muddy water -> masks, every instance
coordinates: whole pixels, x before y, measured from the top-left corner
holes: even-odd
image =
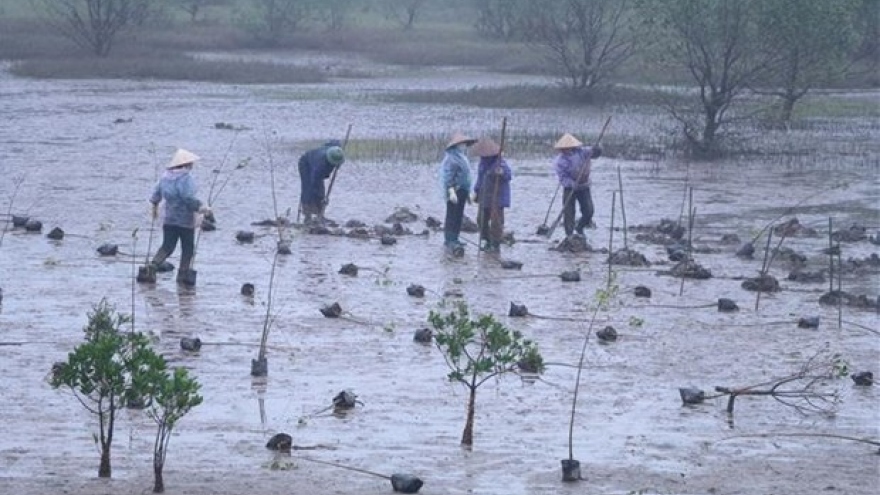
[[[819,351],[842,353],[852,369],[879,372],[880,340],[862,327],[878,329],[878,314],[844,309],[841,329],[836,310],[817,304],[826,286],[787,282],[784,262],[771,268],[785,290],[756,300],[735,278],[756,275],[762,261],[741,261],[718,239],[732,232],[747,240],[782,214],[827,233],[827,221],[880,228],[877,148],[864,154],[711,164],[625,162],[602,158],[595,165],[594,191],[599,229],[589,233],[594,248],[608,246],[612,193],[622,172],[628,225],[649,224],[681,215],[685,180],[694,188],[695,244],[717,249],[696,259],[716,277],[686,282],[656,273],[668,269],[663,248],[625,239],[658,265],[642,270],[616,269],[620,295],[612,312],[600,312],[597,325],[613,324],[623,336],[611,346],[590,341],[574,432],[574,453],[590,483],[562,485],[558,460],[568,456],[568,423],[576,364],[595,290],[605,286],[607,269],[603,254],[559,254],[533,232],[542,223],[555,183],[545,159],[511,157],[516,176],[508,225],[519,241],[502,254],[524,263],[522,271],[508,271],[470,247],[462,260],[447,260],[438,235],[403,237],[394,247],[367,240],[294,234],[292,255],[281,258],[277,267],[268,379],[259,383],[248,376],[263,322],[275,232],[250,223],[274,216],[268,155],[277,166],[278,211],[296,207],[298,184],[294,165],[303,143],[341,135],[350,121],[359,137],[452,130],[493,131],[503,115],[512,125],[539,130],[599,128],[603,119],[576,111],[501,111],[446,106],[378,104],[367,95],[397,87],[451,88],[504,80],[496,76],[442,71],[292,88],[149,82],[27,81],[0,75],[0,191],[4,213],[15,190],[14,178],[24,178],[11,209],[67,231],[60,243],[16,230],[7,233],[0,248],[0,284],[4,291],[0,324],[1,341],[26,344],[0,347],[4,432],[0,445],[0,488],[34,478],[39,483],[77,483],[94,477],[98,457],[92,444],[92,420],[70,395],[50,389],[45,380],[49,368],[79,342],[88,309],[103,297],[136,316],[136,324],[174,364],[189,367],[202,383],[205,403],[182,421],[169,453],[167,485],[194,483],[209,492],[224,492],[217,479],[263,479],[268,487],[303,487],[308,480],[335,493],[385,493],[386,480],[302,462],[294,472],[270,472],[264,442],[277,431],[293,434],[295,444],[332,446],[307,455],[382,473],[411,472],[425,479],[427,494],[682,493],[874,493],[879,463],[867,445],[811,437],[737,437],[769,433],[819,433],[878,438],[877,388],[856,388],[848,378],[828,385],[840,394],[836,416],[804,415],[767,397],[739,399],[733,421],[724,413],[725,399],[682,408],[677,387],[746,386],[790,373]],[[444,379],[447,371],[438,350],[412,343],[412,335],[447,290],[460,290],[474,310],[493,313],[537,342],[549,366],[541,381],[527,383],[514,376],[488,382],[478,395],[474,451],[458,448],[467,395]],[[213,201],[220,228],[200,236],[197,255],[198,287],[178,290],[171,274],[160,274],[156,286],[131,286],[133,267],[161,242],[161,231],[151,238],[146,198],[156,173],[178,145],[204,157],[195,171],[205,197],[215,167],[230,184]],[[421,218],[409,228],[421,232],[424,218],[444,215],[432,166],[397,163],[364,163],[351,156],[335,184],[329,217],[378,224],[398,206],[411,207]],[[113,449],[116,492],[138,492],[149,469],[152,426],[140,413],[125,413]],[[316,415],[342,389],[352,389],[365,404],[346,416]],[[812,268],[822,267],[827,237],[793,239],[785,244],[807,255]],[[621,113],[614,125],[628,133],[653,133],[655,117]],[[844,279],[844,288],[876,297],[879,280],[876,272]],[[534,315],[566,318],[506,318],[509,302],[525,303]],[[196,335],[206,343],[198,355],[180,352],[178,340]],[[845,257],[863,258],[878,249],[866,242],[845,245]],[[719,297],[730,297],[742,307],[738,314],[720,314],[713,307]],[[318,308],[339,301],[348,319],[324,319]],[[105,241],[119,244],[123,255],[102,259],[94,250]],[[425,299],[408,298],[404,288],[414,282],[430,289]],[[819,330],[798,329],[798,317],[819,315]],[[635,300],[631,290],[640,283],[654,290],[652,300]],[[257,242],[241,245],[233,238],[237,230],[255,230]],[[562,283],[559,273],[580,268],[583,282]],[[238,288],[248,281],[257,287],[254,302],[240,297]],[[219,121],[252,128],[237,134],[212,128]],[[362,267],[358,278],[336,273],[349,261]],[[856,126],[874,144],[880,135],[876,125]],[[251,156],[249,166],[231,173],[233,163]],[[622,248],[621,232],[615,232],[614,249]]]

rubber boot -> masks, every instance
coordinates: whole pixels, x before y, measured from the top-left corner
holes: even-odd
[[[158,249],[151,262],[151,265],[156,269],[167,259],[168,255],[162,248]]]

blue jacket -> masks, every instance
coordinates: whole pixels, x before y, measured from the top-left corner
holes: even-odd
[[[477,195],[480,206],[484,208],[495,207],[509,207],[511,203],[510,182],[512,178],[512,172],[508,164],[504,158],[499,156],[492,157],[482,157],[479,164],[477,181],[473,190]],[[497,169],[500,169],[500,174],[495,173]]]
[[[560,185],[564,188],[587,189],[591,184],[591,158],[598,158],[601,154],[601,148],[597,146],[594,147],[586,146],[576,148],[569,154],[559,153],[556,158],[554,165],[555,169]]]
[[[161,200],[165,201],[163,224],[177,226],[188,228],[195,228],[195,214],[203,204],[196,197],[197,190],[195,182],[189,170],[185,169],[172,169],[166,171],[154,187],[150,202],[157,205]]]
[[[335,167],[326,159],[326,149],[332,146],[340,146],[339,140],[330,140],[320,147],[308,151],[301,155],[298,164],[298,168],[301,184],[301,198],[300,200],[302,204],[320,206],[325,198],[325,189],[324,180],[330,177]]]
[[[472,181],[469,160],[464,152],[455,147],[446,150],[444,158],[441,164],[441,173],[444,198],[447,190],[451,187],[468,192],[471,190]]]

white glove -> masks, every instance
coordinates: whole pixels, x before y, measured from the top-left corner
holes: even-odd
[[[450,187],[449,189],[448,187],[448,201],[454,204],[458,204],[458,197],[456,193],[456,191],[454,187]]]
[[[204,205],[199,208],[198,213],[203,215],[207,215],[212,213],[212,211],[210,207]]]
[[[476,204],[478,201],[478,196],[476,192],[472,192],[470,195],[470,202]]]

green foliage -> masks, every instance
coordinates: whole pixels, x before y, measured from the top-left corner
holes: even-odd
[[[466,421],[462,436],[461,444],[468,446],[473,445],[473,431],[475,411],[476,391],[484,383],[491,378],[505,373],[517,371],[518,363],[527,360],[539,369],[543,369],[543,360],[534,343],[524,338],[520,332],[508,329],[489,314],[482,315],[472,318],[465,302],[455,301],[451,312],[444,314],[430,311],[428,319],[434,330],[434,343],[443,354],[450,371],[447,376],[450,381],[461,383],[469,389],[469,395]]]
[[[151,384],[153,388],[153,399],[148,414],[158,425],[163,425],[170,431],[182,417],[186,415],[190,410],[203,402],[203,397],[199,395],[200,385],[194,377],[190,377],[187,370],[179,367],[169,373],[163,369],[160,373],[152,376]]]
[[[451,371],[448,375],[448,380],[459,382],[474,390],[490,378],[503,373],[515,371],[517,363],[527,357],[533,361],[541,357],[534,342],[523,338],[521,332],[508,329],[490,314],[481,315],[472,320],[466,303],[458,300],[450,313],[444,314],[431,311],[428,318],[435,332],[435,344],[442,352]]]
[[[87,313],[88,323],[83,329],[85,340],[90,341],[104,334],[117,334],[122,330],[122,326],[133,321],[129,315],[116,312],[114,307],[106,299],[102,299],[97,305],[93,306],[92,311]]]
[[[861,0],[836,0],[832,2],[806,2],[795,0],[766,0],[759,3],[760,13],[757,19],[763,39],[767,40],[761,46],[775,62],[769,65],[762,83],[773,90],[765,91],[780,98],[783,102],[780,118],[784,123],[791,119],[794,105],[812,88],[843,77],[846,67],[855,54],[859,38],[854,20]]]
[[[121,332],[121,326],[130,321],[129,316],[116,313],[115,308],[103,299],[89,314],[89,324],[84,328],[85,342],[79,345],[69,354],[66,362],[54,370],[50,383],[53,388],[68,387],[84,408],[92,414],[98,416],[99,430],[98,440],[102,451],[99,477],[111,477],[110,457],[116,412],[130,403],[148,403],[156,390],[152,377],[164,368],[164,360],[153,351],[148,338],[140,333]]]

